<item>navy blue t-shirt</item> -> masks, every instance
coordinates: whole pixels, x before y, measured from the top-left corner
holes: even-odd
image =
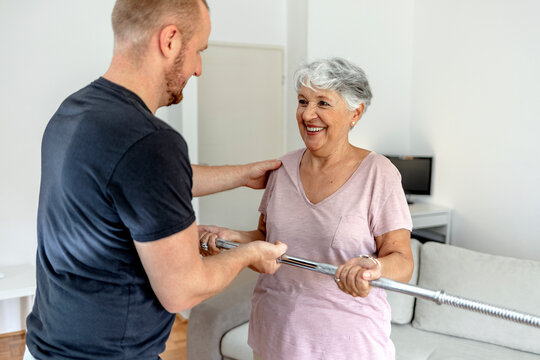
[[[108,359],[155,360],[164,348],[175,318],[161,306],[152,290],[134,245],[134,240],[144,242],[157,240],[185,229],[196,220],[191,204],[192,171],[185,142],[181,135],[164,122],[156,118],[136,94],[102,77],[66,99],[47,125],[42,141],[42,168],[38,215],[37,290],[34,307],[27,320],[27,346],[36,359]]]

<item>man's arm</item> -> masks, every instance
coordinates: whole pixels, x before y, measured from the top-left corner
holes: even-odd
[[[267,173],[280,167],[282,162],[278,160],[267,160],[265,161],[251,163],[243,165],[225,166],[208,166],[192,165],[193,175],[193,185],[192,192],[194,197],[202,196],[236,188],[242,186],[246,186],[255,189],[262,189],[266,186]]]
[[[256,241],[236,248],[215,256],[203,258],[199,257],[199,243],[196,222],[184,230],[168,237],[152,242],[135,242],[135,246],[151,284],[153,290],[160,302],[167,311],[174,313],[191,307],[223,290],[238,274],[245,267],[249,266],[259,272],[264,273],[274,273],[279,266],[276,259],[286,252],[286,244],[275,245],[262,241]]]

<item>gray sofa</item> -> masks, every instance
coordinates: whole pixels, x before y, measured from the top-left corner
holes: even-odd
[[[388,300],[392,309],[392,331],[391,336],[396,348],[396,359],[401,360],[499,359],[512,360],[540,359],[540,329],[503,320],[444,305],[440,306],[425,300],[419,300],[403,294],[388,292]],[[485,254],[453,246],[430,242],[423,244],[413,239],[412,246],[416,265],[411,283],[430,289],[443,289],[448,293],[514,309],[528,313],[540,315],[540,262]],[[187,338],[187,360],[252,359],[252,351],[247,344],[248,323],[251,304],[251,293],[256,280],[256,273],[244,271],[225,291],[193,308],[189,318]]]

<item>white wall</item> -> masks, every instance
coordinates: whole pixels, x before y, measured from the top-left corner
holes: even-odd
[[[540,21],[540,2],[523,0],[516,1],[448,0],[417,0],[415,9],[413,92],[411,130],[411,152],[435,154],[434,194],[432,201],[454,208],[453,244],[490,253],[540,260],[540,237],[537,230],[540,213],[540,144],[539,140],[540,128]]]
[[[210,8],[210,14],[212,25],[212,30],[209,41],[217,43],[226,43],[242,45],[279,47],[285,51],[284,67],[286,72],[284,81],[288,84],[288,75],[287,70],[289,61],[297,61],[298,51],[293,50],[292,59],[287,47],[290,40],[291,34],[288,14],[291,8],[306,2],[308,0],[297,0],[293,2],[284,0],[260,0],[256,1],[242,0],[207,0]],[[292,119],[294,123],[294,115],[290,118],[290,111],[288,107],[292,94],[288,86],[284,95],[284,105],[283,114],[285,123],[283,135],[285,139],[283,151],[295,147],[297,143],[292,144],[289,148],[288,134]],[[296,25],[295,29],[306,32],[304,27]],[[204,75],[204,53],[203,55],[203,77]]]
[[[248,44],[284,46],[286,43],[286,0],[260,0],[256,1],[240,0],[207,0],[210,9],[210,13],[212,24],[212,30],[209,41],[230,42]]]
[[[296,0],[287,2],[287,40],[286,85],[285,89],[286,95],[285,131],[286,149],[288,152],[305,146],[299,134],[296,118],[297,100],[297,94],[294,87],[294,74],[301,64],[308,60],[308,12],[309,0]]]
[[[350,135],[350,141],[355,145],[373,150],[380,153],[402,153],[409,149],[409,132],[411,109],[411,87],[413,47],[413,18],[414,0],[382,0],[378,1],[364,0],[340,0],[329,2],[325,0],[310,0],[308,20],[308,58],[312,60],[322,57],[339,56],[350,60],[362,67],[367,74],[373,94],[372,104],[366,113]]]

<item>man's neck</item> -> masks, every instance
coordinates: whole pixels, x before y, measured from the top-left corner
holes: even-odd
[[[122,86],[128,89],[138,95],[154,115],[160,104],[160,94],[162,94],[161,84],[158,80],[162,78],[159,74],[155,74],[150,71],[151,67],[143,65],[138,66],[129,61],[126,56],[115,54],[107,71],[103,76],[105,79]]]

